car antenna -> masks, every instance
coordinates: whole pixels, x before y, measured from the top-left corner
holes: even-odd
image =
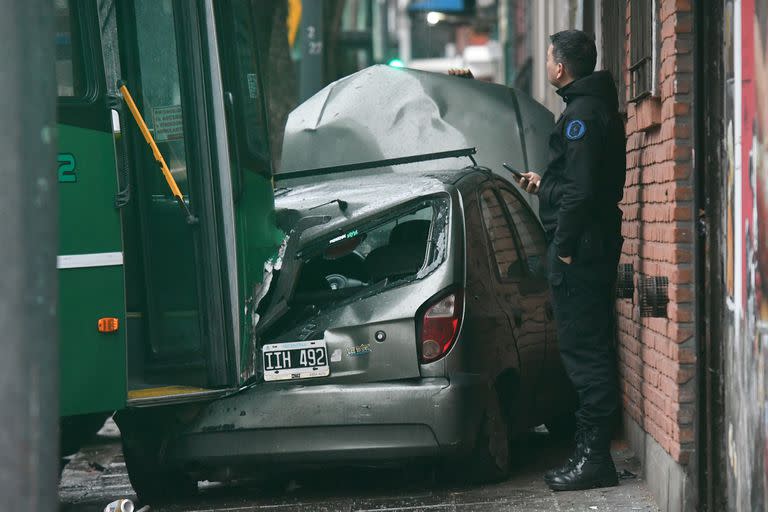
[[[339,209],[342,211],[346,211],[348,204],[347,202],[339,199],[335,199],[309,208],[309,210],[315,209],[320,207],[334,203],[338,203]]]

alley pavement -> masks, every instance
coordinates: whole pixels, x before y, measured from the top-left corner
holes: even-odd
[[[659,510],[639,475],[638,461],[623,442],[614,442],[613,453],[622,478],[619,487],[587,491],[553,493],[542,482],[543,472],[561,461],[569,452],[569,445],[552,440],[544,429],[529,434],[518,446],[518,465],[509,479],[498,484],[479,486],[462,483],[460,466],[443,471],[436,472],[427,466],[381,469],[342,469],[294,473],[269,484],[245,481],[226,485],[201,481],[198,496],[169,506],[149,508],[153,512],[249,512],[253,511],[286,512],[419,512],[499,512],[602,511],[619,512],[640,511],[655,512]],[[128,479],[119,441],[119,432],[109,420],[97,437],[70,460],[63,472],[59,490],[60,512],[102,512],[108,503],[119,498],[137,499]]]

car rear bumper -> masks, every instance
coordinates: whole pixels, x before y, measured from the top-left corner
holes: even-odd
[[[331,385],[262,384],[211,404],[170,444],[169,457],[179,463],[230,464],[238,462],[254,462],[293,463],[371,461],[454,454],[471,446],[481,412],[483,389],[480,376],[464,375],[452,379],[432,378],[384,383]]]

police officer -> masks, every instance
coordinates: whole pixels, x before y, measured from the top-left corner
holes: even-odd
[[[569,30],[552,34],[546,63],[548,79],[567,105],[549,139],[550,159],[543,177],[534,172],[524,173],[518,182],[526,191],[539,194],[540,215],[549,243],[549,277],[557,327],[559,348],[564,367],[578,394],[576,450],[566,464],[545,474],[545,480],[552,490],[574,490],[618,485],[617,475],[610,453],[610,441],[618,409],[618,388],[615,344],[614,295],[618,261],[621,250],[621,211],[617,205],[622,198],[626,169],[624,123],[618,111],[618,95],[611,75],[605,71],[595,72],[596,50],[593,38],[582,31]]]

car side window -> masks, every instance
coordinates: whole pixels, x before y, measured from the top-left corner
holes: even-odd
[[[498,197],[491,189],[486,189],[480,193],[480,201],[483,219],[495,262],[497,267],[498,275],[502,279],[518,277],[521,272],[521,261],[514,233],[508,221]]]
[[[529,272],[533,275],[541,273],[546,261],[546,243],[543,231],[539,223],[532,213],[514,193],[507,189],[501,189],[501,194],[521,243],[520,251],[526,261]]]

